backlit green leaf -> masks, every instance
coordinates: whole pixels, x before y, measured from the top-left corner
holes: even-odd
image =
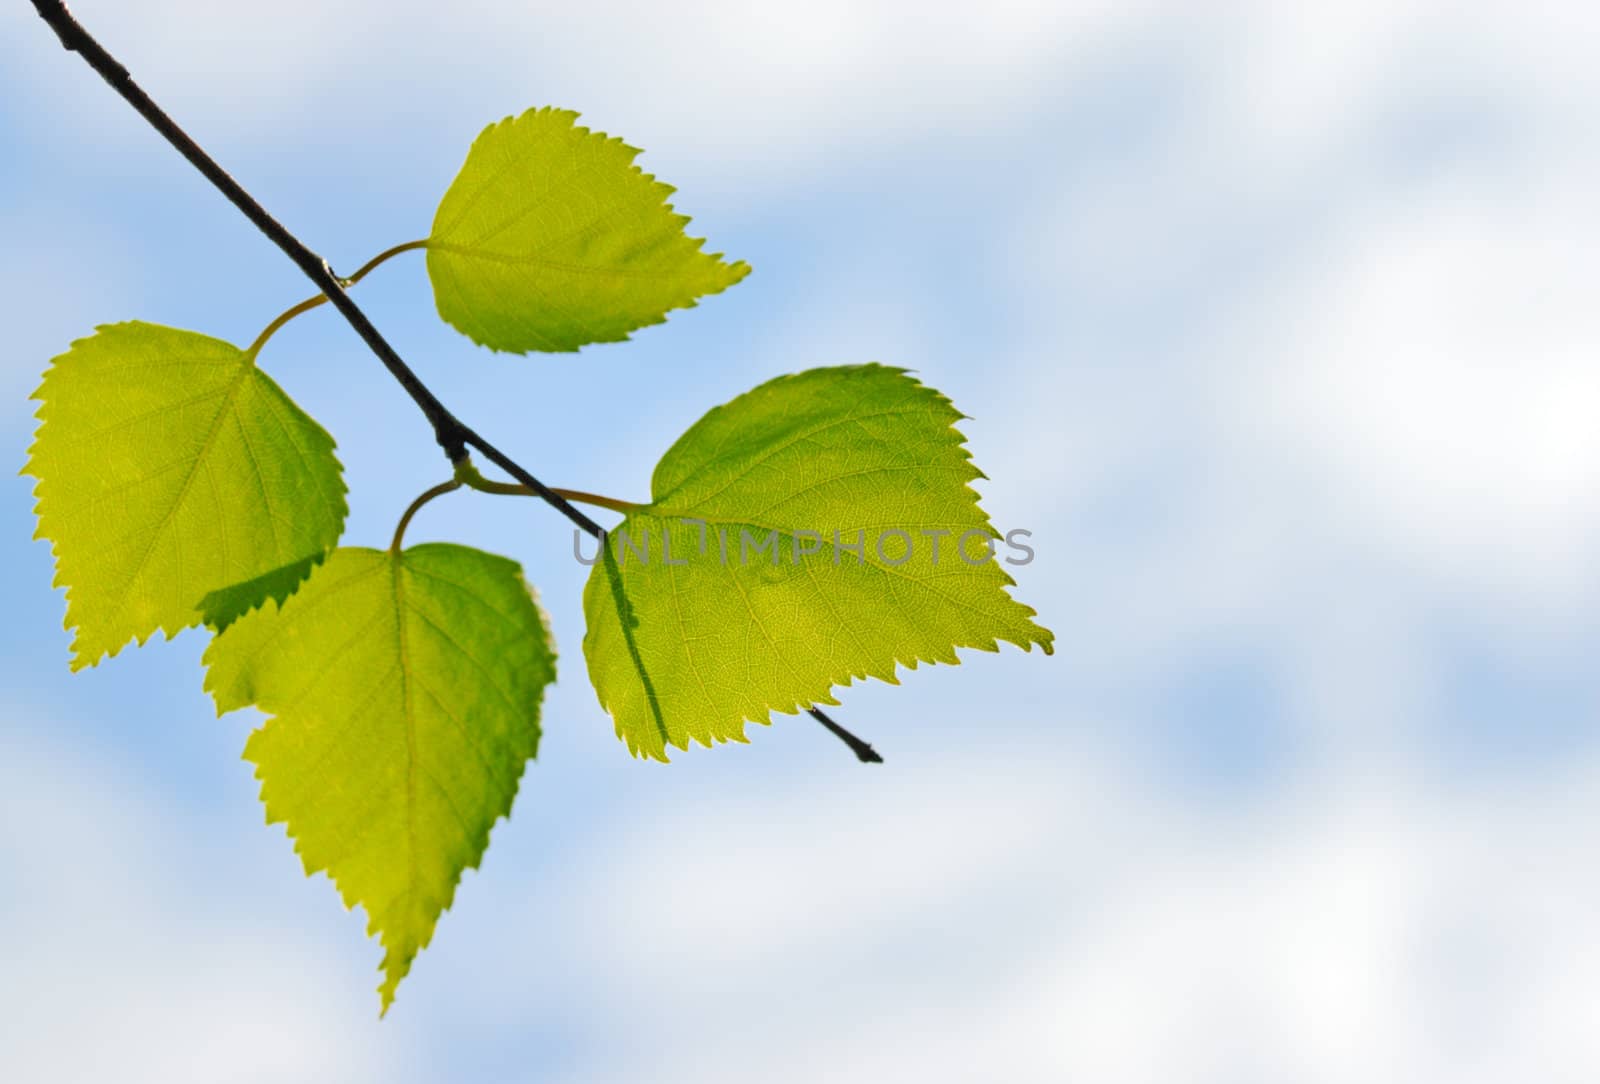
[[[664,203],[674,190],[633,165],[638,149],[575,124],[577,113],[547,107],[493,124],[476,139],[461,170],[441,201],[427,245],[426,261],[441,318],[480,344],[507,352],[572,351],[587,343],[621,341],[637,328],[662,322],[668,310],[693,306],[697,297],[718,292],[742,279],[750,269],[743,262],[728,264],[683,232],[689,220]]]
[[[347,906],[363,906],[385,949],[381,995],[385,1011],[415,957],[429,942],[439,914],[450,906],[463,869],[478,866],[496,819],[509,814],[526,761],[537,753],[542,692],[554,678],[554,654],[544,617],[514,561],[456,545],[426,544],[395,554],[368,549],[338,548],[285,605],[250,612],[217,636],[206,654],[207,685],[221,713],[253,704],[273,717],[251,735],[244,756],[256,765],[268,823],[285,822],[309,875],[326,869]]]
[[[195,333],[136,321],[103,327],[54,360],[37,392],[40,426],[23,473],[36,477],[38,537],[51,539],[57,563],[56,585],[67,587],[67,628],[75,628],[73,669],[88,666],[161,628],[170,637],[202,620],[197,608],[209,594],[232,588],[231,608],[241,613],[269,598],[282,599],[337,542],[346,513],[344,487],[332,439],[235,345]],[[266,576],[287,566],[297,573]]]
[[[830,690],[865,675],[895,683],[895,666],[927,661],[957,663],[959,646],[997,650],[997,640],[1052,650],[1053,635],[1030,620],[1035,612],[1006,593],[1013,582],[988,553],[997,535],[969,483],[980,477],[954,424],[961,416],[944,397],[896,369],[870,365],[812,370],[769,382],[706,414],[669,450],[654,472],[652,504],[626,516],[592,571],[583,597],[588,625],[584,646],[591,679],[630,751],[665,760],[667,746],[744,739],[745,721],[768,722],[770,711],[793,712],[815,703],[835,703]]]

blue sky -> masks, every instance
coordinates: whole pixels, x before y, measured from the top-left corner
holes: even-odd
[[[516,5],[80,3],[73,10],[260,200],[342,270],[427,229],[434,206],[482,125],[530,106],[556,103],[638,146],[713,246],[754,265],[748,281],[626,344],[523,359],[479,351],[436,319],[419,258],[398,258],[359,287],[360,303],[451,406],[552,484],[642,497],[656,457],[707,408],[784,371],[871,360],[911,367],[963,409],[988,511],[1002,528],[1030,528],[1038,554],[1016,589],[1058,636],[1054,658],[1008,650],[844,690],[839,714],[889,759],[866,769],[806,720],[781,719],[746,746],[690,750],[667,767],[631,761],[596,702],[581,661],[581,584],[565,522],[534,503],[457,495],[423,513],[410,535],[471,543],[521,560],[551,613],[561,659],[539,761],[386,1019],[376,1020],[377,947],[264,820],[240,748],[256,716],[213,717],[193,631],[74,676],[26,479],[0,483],[0,1078],[20,1080],[777,1080],[1591,1080],[1600,1067],[1600,476],[1600,306],[1600,73],[1589,55],[1596,17],[1573,4],[1260,6],[855,4]],[[0,445],[20,468],[33,426],[28,396],[49,358],[99,323],[145,318],[244,342],[308,289],[298,273],[50,36],[22,3],[0,12],[0,277],[9,346],[0,362]],[[409,497],[445,475],[424,424],[343,324],[322,310],[277,335],[261,362],[338,439],[352,492],[347,541],[380,544]]]

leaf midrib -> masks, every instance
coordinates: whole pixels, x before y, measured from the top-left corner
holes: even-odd
[[[251,359],[241,351],[238,364],[239,369],[226,388],[216,415],[180,486],[179,492],[152,531],[151,539],[133,572],[125,579],[112,613],[115,617],[122,615],[132,595],[133,586],[141,579],[160,540],[171,524],[199,473],[199,466],[211,452],[222,427],[224,418],[234,411],[239,390],[248,376],[256,371]],[[195,618],[189,625],[199,624],[200,616],[196,610]]]

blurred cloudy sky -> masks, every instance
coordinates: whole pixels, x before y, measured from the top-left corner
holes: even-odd
[[[398,259],[360,287],[359,300],[449,403],[551,483],[642,497],[655,459],[704,409],[783,371],[875,359],[912,367],[961,406],[994,521],[1036,536],[1017,591],[1058,635],[1054,658],[1008,650],[844,691],[840,718],[876,742],[888,763],[863,767],[809,721],[784,718],[745,747],[690,750],[667,767],[630,760],[595,701],[581,661],[581,582],[565,522],[534,503],[458,495],[427,510],[411,534],[471,543],[521,559],[551,610],[564,668],[516,808],[380,1024],[376,946],[263,817],[240,749],[257,716],[213,717],[193,631],[74,676],[26,479],[0,484],[0,1078],[10,1081],[1228,1081],[1590,1081],[1600,1072],[1600,174],[1600,16],[1582,3],[1193,5],[812,2],[806,4],[150,3],[79,0],[77,13],[248,187],[341,270],[422,233],[478,128],[531,105],[559,104],[639,146],[713,246],[754,264],[745,284],[624,344],[529,359],[480,352],[436,320],[419,257]],[[140,317],[244,342],[308,288],[296,271],[52,38],[21,0],[0,6],[0,447],[14,471],[31,437],[31,393],[47,360],[98,323]],[[352,491],[349,541],[381,544],[406,500],[446,470],[419,417],[335,316],[321,310],[278,335],[262,362],[338,438]]]

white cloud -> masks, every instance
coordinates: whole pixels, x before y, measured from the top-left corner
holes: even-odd
[[[1413,777],[1377,777],[1242,815],[1172,800],[1084,745],[916,764],[914,773],[820,794],[802,781],[779,793],[716,798],[645,823],[592,857],[566,885],[573,927],[590,933],[570,951],[612,976],[604,996],[613,1013],[594,1033],[625,1035],[607,1079],[740,1080],[1008,1079],[1373,1081],[1575,1079],[1600,1069],[1600,1043],[1585,1024],[1600,936],[1589,918],[1600,897],[1591,861],[1596,765],[1591,761],[1534,789],[1435,790]]]
[[[1590,195],[1600,183],[1600,147],[1584,118],[1600,107],[1595,68],[1575,60],[1571,5],[1534,5],[1497,21],[1450,7],[1289,8],[1203,35],[1171,121],[1141,130],[1119,154],[1066,159],[1064,191],[1041,189],[1019,214],[999,272],[1028,274],[1034,286],[1020,358],[984,413],[1011,418],[993,462],[1031,461],[1036,474],[996,482],[1020,501],[1053,489],[1063,499],[1052,522],[1107,562],[1081,588],[1181,650],[1198,633],[1257,620],[1304,633],[1313,581],[1338,582],[1341,598],[1414,628],[1440,605],[1531,630],[1580,624],[1600,589],[1592,555],[1600,538],[1600,439],[1589,408],[1600,396],[1600,319],[1589,295],[1600,272],[1600,223]],[[1117,517],[1133,507],[1141,518],[1118,534]],[[1032,455],[1045,433],[1057,454]]]
[[[732,194],[756,177],[764,187],[802,187],[852,154],[879,156],[891,146],[943,144],[954,154],[959,138],[1044,106],[1032,96],[1068,70],[1073,57],[1118,39],[1133,14],[1123,5],[1004,0],[986,5],[824,2],[801,6],[720,2],[649,5],[628,2],[509,4],[472,0],[454,4],[291,0],[266,7],[185,1],[152,8],[79,0],[76,14],[177,117],[216,140],[258,143],[267,131],[278,148],[306,138],[314,145],[357,123],[401,140],[417,120],[454,101],[493,103],[478,125],[534,105],[557,104],[582,111],[592,122],[656,151],[672,177],[713,177]],[[65,64],[45,30],[10,11],[10,50],[34,73]],[[91,94],[104,95],[84,71],[73,74]]]
[[[47,747],[20,737],[9,739],[0,766],[0,865],[10,882],[0,906],[0,1015],[5,1021],[0,1049],[0,1077],[13,1081],[91,1082],[112,1079],[130,1082],[323,1080],[340,1082],[390,1079],[407,1044],[397,1031],[377,1032],[374,994],[348,990],[349,972],[331,966],[308,931],[243,921],[238,914],[218,910],[217,889],[240,871],[212,864],[193,812],[173,810],[123,770],[112,771],[82,747]],[[5,725],[39,735],[55,728],[35,713],[8,706]]]
[[[1393,554],[1456,585],[1477,578],[1507,579],[1512,590],[1570,594],[1594,583],[1592,558],[1600,527],[1600,440],[1589,407],[1600,398],[1600,320],[1589,294],[1600,273],[1600,229],[1586,196],[1593,186],[1556,184],[1504,198],[1447,190],[1373,209],[1321,253],[1327,261],[1268,302],[1270,312],[1241,394],[1243,422],[1262,426],[1262,444],[1306,459],[1313,486]]]

